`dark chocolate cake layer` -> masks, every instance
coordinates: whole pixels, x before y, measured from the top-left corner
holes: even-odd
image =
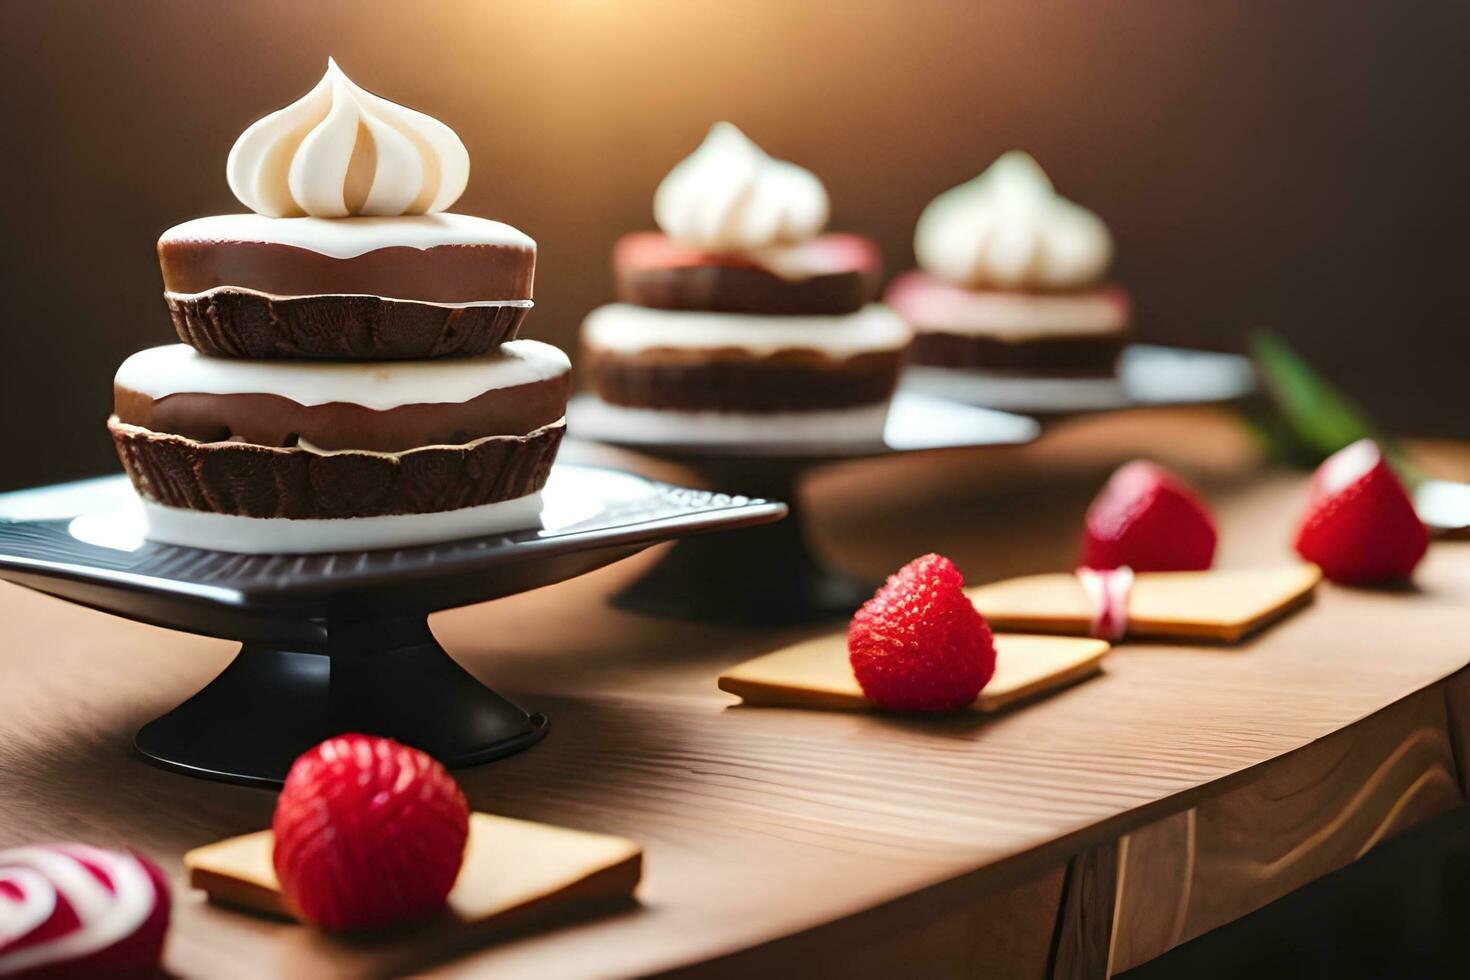
[[[858,272],[845,272],[790,281],[757,267],[707,265],[658,269],[618,269],[615,276],[618,300],[636,305],[664,309],[780,315],[837,315],[855,312],[872,299],[875,291],[870,277]]]
[[[624,354],[585,347],[582,365],[597,396],[610,403],[630,407],[694,411],[773,412],[847,408],[886,401],[893,393],[903,361],[903,351],[872,352],[837,360],[815,352],[787,352],[759,358],[739,350],[655,350]]]
[[[223,357],[393,360],[478,355],[496,349],[500,344],[514,339],[530,308],[526,306],[446,306],[361,295],[282,297],[220,288],[203,294],[164,295],[178,338],[204,353]]]
[[[319,449],[400,452],[426,446],[463,444],[488,436],[521,435],[558,421],[564,414],[570,390],[569,372],[551,378],[505,388],[496,388],[462,402],[407,404],[381,411],[342,401],[308,406],[278,395],[262,393],[175,393],[157,399],[121,386],[114,387],[116,417],[125,424],[212,444],[234,439],[258,446],[288,448],[302,440]]]
[[[1045,336],[1030,340],[1008,341],[991,337],[932,332],[917,332],[909,356],[911,363],[927,366],[1061,374],[1072,376],[1110,376],[1115,372],[1117,359],[1129,338],[1124,332],[1092,336]]]
[[[397,246],[380,248],[347,258],[338,258],[305,248],[274,242],[165,239],[159,240],[158,253],[166,292],[181,294],[201,293],[221,287],[236,287],[279,296],[305,296],[325,294],[355,294],[434,303],[463,303],[531,299],[536,250],[499,244],[450,245],[422,248]]]
[[[491,437],[460,446],[435,446],[394,455],[348,452],[329,455],[242,443],[206,443],[126,425],[114,417],[108,421],[122,464],[140,495],[164,506],[259,518],[347,518],[438,512],[514,499],[541,490],[546,481],[566,427],[561,422],[524,436]]]
[[[786,267],[779,272],[764,266],[753,256],[707,254],[672,243],[659,232],[636,232],[621,237],[614,250],[613,259],[618,299],[635,305],[663,309],[779,315],[840,315],[855,312],[876,296],[881,272],[881,258],[875,245],[858,235],[834,233],[780,251],[780,259]]]

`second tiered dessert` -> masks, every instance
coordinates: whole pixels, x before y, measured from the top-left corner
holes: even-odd
[[[873,243],[856,235],[821,233],[828,216],[828,198],[820,181],[807,170],[769,157],[731,124],[718,123],[695,154],[678,164],[658,188],[653,209],[661,231],[627,234],[615,248],[614,263],[621,302],[599,308],[587,316],[582,333],[586,369],[604,422],[612,422],[627,442],[773,445],[821,441],[878,441],[910,335],[905,323],[888,308],[870,302],[878,289],[879,255]]]
[[[564,430],[571,364],[563,352],[546,344],[513,339],[531,304],[536,243],[505,223],[442,212],[460,196],[468,177],[468,154],[458,137],[439,121],[365,92],[331,63],[321,83],[299,101],[256,122],[238,140],[227,163],[230,188],[254,213],[203,217],[168,230],[158,242],[167,303],[182,344],[141,351],[124,362],[115,379],[115,412],[109,423],[122,462],[144,502],[152,539],[231,551],[288,553],[385,547],[450,539],[535,525],[540,497]]]

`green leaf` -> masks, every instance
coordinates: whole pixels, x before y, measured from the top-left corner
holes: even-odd
[[[1288,437],[1308,456],[1317,461],[1362,438],[1371,438],[1376,441],[1391,464],[1407,482],[1417,483],[1423,476],[1406,458],[1402,450],[1368,417],[1367,413],[1315,370],[1281,336],[1269,331],[1257,331],[1248,338],[1249,349],[1263,386],[1275,407]]]

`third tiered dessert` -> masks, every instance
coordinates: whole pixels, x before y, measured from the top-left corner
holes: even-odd
[[[886,301],[916,329],[912,363],[937,368],[978,370],[996,376],[1066,378],[1109,378],[1130,332],[1131,314],[1127,293],[1105,278],[1113,253],[1112,239],[1104,223],[1093,213],[1060,196],[1035,160],[1023,152],[1006,153],[980,176],[940,195],[921,213],[913,245],[920,269],[900,275],[887,290]]]

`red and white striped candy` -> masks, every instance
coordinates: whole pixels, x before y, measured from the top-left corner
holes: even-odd
[[[0,976],[55,977],[86,975],[147,976],[158,971],[170,909],[168,882],[155,864],[134,852],[112,851],[80,844],[47,844],[0,850]]]
[[[1128,608],[1135,577],[1132,567],[1125,565],[1116,568],[1103,570],[1079,566],[1076,573],[1094,609],[1090,632],[1092,636],[1113,643],[1123,638],[1128,631]]]

